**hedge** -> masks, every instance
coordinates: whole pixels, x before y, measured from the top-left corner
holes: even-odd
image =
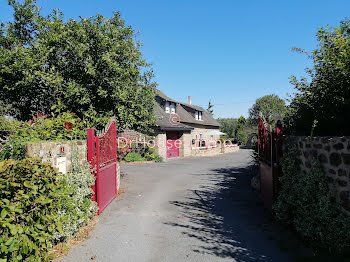
[[[38,159],[13,160],[9,160],[0,162],[0,236],[0,258],[12,261],[38,261],[49,259],[47,252],[54,244],[51,235],[55,232],[61,232],[63,225],[59,213],[64,202],[69,201],[66,194],[68,190],[67,184],[64,177],[60,177],[55,170],[50,165],[43,163]]]
[[[80,227],[87,223],[96,211],[96,205],[91,199],[92,193],[91,186],[95,181],[91,174],[90,165],[87,163],[82,166],[79,160],[77,148],[73,148],[72,167],[67,175],[59,174],[48,164],[44,163],[38,158],[29,158],[21,160],[8,160],[0,162],[0,261],[47,261],[53,258],[48,253],[52,246],[60,242],[66,241],[78,231]]]

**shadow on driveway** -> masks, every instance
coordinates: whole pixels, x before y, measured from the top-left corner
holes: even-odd
[[[183,234],[190,238],[196,239],[195,244],[191,246],[193,252],[214,256],[218,258],[234,259],[237,261],[292,261],[276,244],[273,240],[270,234],[271,229],[271,216],[264,207],[259,197],[259,193],[250,188],[250,180],[254,174],[252,166],[244,167],[221,168],[211,170],[209,174],[197,174],[203,177],[204,184],[197,190],[191,190],[188,198],[184,201],[171,201],[170,203],[178,208],[179,213],[184,217],[184,223],[167,222],[166,225],[181,228]]]

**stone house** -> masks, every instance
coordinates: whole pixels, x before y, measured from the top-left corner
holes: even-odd
[[[162,91],[158,90],[155,97],[155,116],[157,120],[155,128],[155,136],[154,141],[159,155],[165,159],[176,157],[199,156],[206,156],[215,155],[226,152],[238,151],[238,146],[229,144],[225,145],[221,144],[219,140],[221,133],[219,130],[220,125],[211,114],[201,107],[192,104],[189,96],[188,103],[178,102],[166,96]]]

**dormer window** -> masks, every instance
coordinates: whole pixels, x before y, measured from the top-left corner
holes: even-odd
[[[176,112],[176,108],[175,103],[171,103],[170,108],[170,112],[171,114],[175,114]]]
[[[165,104],[165,111],[166,113],[170,113],[170,103],[167,101]]]
[[[202,111],[195,111],[195,119],[197,120],[201,120],[199,121],[203,120],[202,117]]]
[[[166,101],[165,106],[165,112],[168,113],[175,114],[176,112],[176,107],[175,103]]]

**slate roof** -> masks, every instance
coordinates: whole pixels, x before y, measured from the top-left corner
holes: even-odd
[[[161,91],[157,89],[156,96],[156,100],[161,101],[163,102],[167,101],[171,102],[176,103],[176,113],[180,118],[180,123],[175,126],[169,120],[171,116],[171,113],[166,113],[164,109],[160,105],[157,101],[156,101],[155,106],[155,113],[157,120],[156,124],[162,129],[185,129],[187,128],[192,129],[191,124],[201,125],[203,128],[208,127],[214,127],[219,128],[220,124],[204,109],[202,107],[190,104],[182,103],[172,99],[167,96]],[[196,120],[194,116],[195,111],[202,111],[202,120]]]

